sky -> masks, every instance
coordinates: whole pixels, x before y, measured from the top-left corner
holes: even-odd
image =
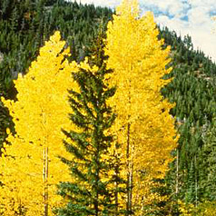
[[[216,22],[211,18],[216,15],[216,0],[139,0],[140,6],[144,14],[147,11],[153,11],[155,18],[156,23],[160,24],[160,26],[167,26],[171,30],[176,30],[177,34],[182,36],[188,34],[192,37],[192,41],[194,45],[194,48],[201,50],[208,56],[212,58],[212,60],[216,62]],[[112,8],[114,8],[121,3],[121,0],[76,0],[78,3],[89,4],[93,3],[97,6],[106,6]]]

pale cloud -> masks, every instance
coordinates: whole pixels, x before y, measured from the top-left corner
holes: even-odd
[[[185,16],[187,16],[187,20],[184,20],[177,16],[171,17],[160,15],[155,18],[157,23],[160,23],[160,25],[166,26],[175,31],[179,34],[183,36],[189,34],[192,38],[194,44],[194,48],[202,50],[208,56],[212,57],[212,60],[216,61],[216,34],[212,32],[216,24],[212,19],[212,14],[216,12],[216,4],[215,0],[188,0],[187,3],[189,7],[185,12]]]
[[[192,23],[185,21],[176,18],[170,19],[166,16],[160,16],[156,18],[156,22],[163,26],[167,26],[170,30],[174,30],[178,33],[176,34],[183,36],[189,34],[192,38],[193,43],[195,48],[203,51],[206,55],[211,57],[213,59],[212,60],[216,61],[216,35],[213,31],[213,23],[210,18],[210,20],[204,22],[200,22],[200,20],[196,23]]]
[[[215,0],[187,0],[188,4],[189,4],[193,7],[207,6],[208,7],[216,8],[215,3],[216,3]]]
[[[202,25],[207,24],[209,23],[210,19],[209,11],[207,7],[195,7],[197,8],[193,8],[189,10],[187,16],[188,14],[189,23],[191,27],[198,25]]]
[[[189,34],[192,38],[194,44],[194,48],[201,49],[207,55],[211,56],[214,61],[216,61],[216,31],[213,35],[213,30],[216,26],[216,22],[213,22],[211,18],[212,14],[216,14],[216,0],[140,0],[140,4],[143,11],[152,10],[154,13],[156,22],[162,26],[166,26],[172,30],[176,31],[178,35],[185,36],[183,35]],[[105,6],[113,8],[120,4],[121,0],[75,0],[84,4],[89,4],[93,3],[97,6]]]
[[[194,48],[202,50],[208,56],[212,57],[212,60],[216,61],[216,33],[213,35],[213,30],[216,25],[212,20],[212,14],[216,14],[216,0],[161,0],[163,1],[155,0],[150,0],[151,4],[157,5],[158,9],[163,12],[168,12],[159,15],[155,17],[156,22],[163,26],[166,26],[172,30],[176,30],[177,34],[183,36],[189,34],[192,38],[194,44]],[[144,6],[149,3],[145,0],[141,1],[139,2],[145,2]],[[145,6],[146,8],[149,6]],[[163,4],[163,6],[160,5]]]
[[[147,7],[146,8],[150,7],[154,8],[161,12],[165,13],[171,16],[175,16],[180,17],[182,16],[184,12],[189,6],[185,2],[177,0],[150,0],[152,1],[146,0],[141,0],[140,3],[141,5],[142,3],[143,7]]]

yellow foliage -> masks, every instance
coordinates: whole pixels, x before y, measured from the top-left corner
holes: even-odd
[[[193,204],[186,204],[180,200],[178,200],[178,206],[179,206],[178,208],[181,214],[181,215],[186,216],[192,216],[192,212],[194,211],[195,207]]]
[[[70,157],[66,151],[62,143],[63,136],[62,128],[67,129],[71,128],[71,122],[68,117],[71,110],[68,100],[68,90],[72,88],[76,88],[71,76],[71,72],[77,72],[77,66],[75,62],[69,63],[66,58],[69,54],[69,50],[64,50],[65,42],[60,40],[60,33],[56,32],[47,43],[40,49],[40,53],[36,61],[32,62],[27,75],[19,75],[18,79],[14,82],[18,92],[17,101],[3,100],[4,104],[9,110],[15,124],[16,135],[12,135],[8,130],[9,136],[7,140],[11,145],[4,144],[3,155],[0,159],[0,181],[4,184],[0,189],[0,214],[5,216],[14,215],[21,215],[25,212],[25,216],[35,216],[44,214],[45,209],[48,207],[49,216],[52,208],[60,205],[62,201],[60,196],[56,194],[56,184],[62,181],[67,181],[71,179],[67,166],[59,160],[58,156]]]
[[[160,92],[163,87],[171,81],[163,79],[164,75],[170,73],[171,68],[167,69],[167,65],[171,61],[168,57],[170,48],[162,49],[163,41],[158,39],[158,31],[151,12],[141,17],[137,0],[123,0],[122,4],[117,9],[117,14],[113,16],[113,21],[108,24],[105,54],[109,56],[106,66],[114,71],[107,80],[111,86],[117,85],[117,92],[109,101],[110,105],[115,108],[117,118],[111,132],[116,134],[118,142],[122,144],[121,155],[121,162],[125,165],[120,176],[128,180],[128,186],[132,188],[128,192],[129,196],[119,197],[121,208],[126,205],[131,205],[130,209],[134,211],[134,215],[138,216],[146,214],[145,206],[153,203],[167,199],[150,190],[160,185],[154,179],[162,179],[168,169],[168,165],[172,160],[170,153],[176,146],[178,137],[174,128],[174,119],[169,113],[173,105],[163,98]],[[68,49],[64,50],[65,42],[60,40],[60,33],[56,32],[40,51],[39,57],[32,64],[25,76],[20,75],[14,84],[18,92],[17,101],[2,100],[9,110],[15,124],[16,135],[12,135],[8,130],[9,135],[7,141],[13,145],[4,145],[3,155],[0,159],[0,181],[4,184],[0,189],[0,214],[5,216],[12,215],[27,215],[25,216],[43,215],[48,206],[49,215],[52,215],[52,208],[62,204],[61,197],[56,194],[56,185],[61,181],[66,182],[71,180],[67,166],[59,160],[58,155],[71,159],[70,154],[66,152],[61,139],[68,140],[61,131],[62,127],[67,131],[74,127],[68,117],[71,110],[68,100],[68,90],[73,87],[76,92],[78,88],[72,79],[71,72],[77,72],[80,68],[95,72],[99,69],[95,66],[91,68],[87,63],[88,58],[78,66],[75,62],[69,63],[65,57],[70,54]],[[115,149],[109,148],[110,154],[116,154]]]
[[[121,175],[128,178],[129,183],[133,188],[131,194],[131,201],[127,195],[126,202],[130,204],[135,211],[135,215],[143,215],[144,211],[144,206],[151,203],[156,200],[160,201],[167,198],[150,192],[152,187],[159,186],[152,179],[162,179],[168,169],[168,163],[172,161],[170,153],[176,146],[178,137],[174,128],[174,123],[175,119],[169,114],[170,110],[173,106],[166,100],[162,96],[160,92],[163,87],[171,81],[163,79],[164,75],[170,73],[171,68],[167,69],[167,64],[171,61],[168,57],[170,48],[162,49],[163,41],[157,38],[159,32],[154,21],[153,15],[149,12],[144,16],[140,17],[140,12],[137,0],[123,0],[122,4],[117,9],[117,14],[113,16],[113,20],[108,23],[107,35],[105,52],[109,57],[107,65],[114,70],[109,80],[111,85],[117,85],[117,91],[110,103],[115,109],[118,116],[113,130],[116,134],[119,142],[123,144],[122,159],[125,163],[125,169]]]
[[[198,206],[196,207],[191,204],[189,205],[192,206],[190,210],[192,213],[192,215],[197,216],[215,216],[216,214],[216,202],[214,201],[205,201],[203,202],[198,204]]]

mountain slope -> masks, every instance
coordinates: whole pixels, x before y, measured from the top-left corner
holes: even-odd
[[[214,145],[214,136],[210,136],[209,132],[215,129],[216,99],[216,87],[215,83],[216,75],[216,66],[209,58],[205,56],[203,52],[194,50],[193,45],[189,36],[186,36],[182,39],[177,36],[175,32],[171,32],[166,28],[161,31],[161,37],[164,38],[167,45],[171,45],[172,49],[171,56],[173,60],[171,64],[173,68],[171,75],[175,78],[167,87],[163,89],[163,94],[171,101],[176,103],[176,107],[172,111],[172,115],[177,117],[176,127],[178,128],[180,135],[179,145],[176,152],[177,159],[175,161],[172,165],[172,170],[169,177],[173,175],[172,181],[169,182],[172,189],[172,193],[178,198],[182,199],[186,202],[198,203],[198,202],[211,197],[209,187],[215,188],[215,183],[208,185],[208,176],[206,172],[208,165],[206,160],[210,155],[213,150]],[[207,143],[209,147],[209,151],[207,154],[206,147]]]

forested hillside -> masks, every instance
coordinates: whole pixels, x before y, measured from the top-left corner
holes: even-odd
[[[216,158],[215,156],[216,144],[215,134],[216,130],[216,87],[215,83],[216,73],[216,64],[212,62],[210,58],[205,56],[203,52],[194,49],[190,36],[180,37],[174,32],[166,28],[161,28],[158,38],[164,40],[163,48],[171,47],[170,56],[171,60],[169,64],[173,69],[171,73],[164,76],[165,79],[173,77],[173,80],[161,90],[163,96],[176,106],[170,110],[170,114],[176,119],[175,126],[180,136],[177,148],[170,153],[176,158],[170,165],[170,169],[163,180],[166,184],[160,191],[160,193],[169,197],[166,201],[162,201],[156,206],[163,206],[163,210],[155,210],[151,215],[187,215],[185,212],[197,215],[205,209],[211,209],[216,199],[215,193],[216,185],[215,173],[216,171]],[[26,74],[31,63],[38,56],[40,47],[43,46],[45,41],[57,30],[61,31],[62,38],[67,42],[64,48],[69,47],[72,55],[68,59],[69,61],[74,60],[78,63],[83,61],[86,56],[90,56],[95,51],[92,47],[92,45],[99,34],[105,35],[106,27],[107,23],[112,19],[112,10],[91,5],[82,5],[78,3],[66,2],[63,0],[54,1],[42,0],[38,1],[0,0],[0,95],[7,99],[13,99],[16,101],[17,90],[14,86],[13,81],[17,79],[18,73]],[[3,146],[7,135],[5,130],[8,128],[15,134],[14,124],[10,116],[7,108],[0,101],[0,146]],[[83,79],[87,82],[93,82],[91,77]],[[103,77],[95,77],[102,83],[104,82]],[[77,106],[75,98],[72,102]],[[133,115],[128,110],[129,116]],[[127,124],[133,127],[131,125],[129,120]],[[194,204],[190,207],[188,204]],[[119,107],[121,104],[119,99]],[[158,154],[157,150],[154,154]]]
[[[193,44],[190,36],[180,37],[174,32],[171,32],[166,28],[161,31],[160,37],[164,38],[166,45],[171,45],[172,49],[171,53],[173,72],[169,75],[175,79],[165,88],[162,91],[165,97],[169,98],[170,102],[175,102],[176,106],[172,110],[172,115],[176,117],[176,126],[180,134],[179,144],[175,153],[176,158],[175,162],[171,166],[171,170],[168,175],[168,183],[171,187],[172,194],[173,198],[183,200],[187,203],[193,203],[197,205],[205,200],[215,201],[214,194],[215,183],[213,175],[215,168],[214,150],[215,148],[215,137],[214,133],[215,129],[215,112],[216,98],[215,94],[216,88],[215,84],[216,72],[216,65],[212,62],[210,58],[206,57],[202,51],[193,49]]]

